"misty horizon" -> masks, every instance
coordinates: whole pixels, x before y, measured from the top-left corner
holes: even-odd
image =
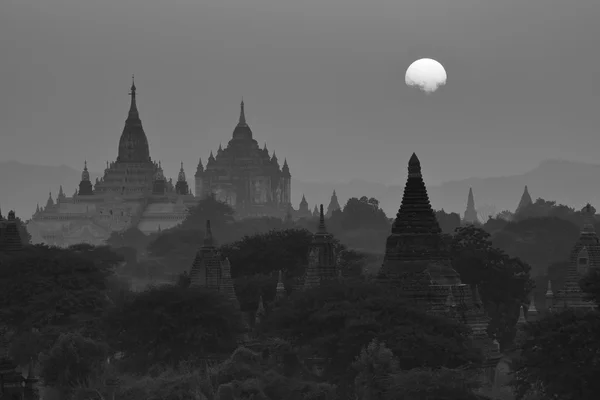
[[[3,140],[0,159],[47,165],[65,164],[80,170],[86,158],[91,170],[100,170],[116,157],[118,140],[127,114],[130,76],[135,73],[140,114],[149,142],[152,159],[160,160],[170,177],[177,172],[182,161],[189,175],[198,163],[230,139],[237,120],[240,99],[244,97],[248,122],[257,141],[287,160],[293,177],[306,181],[339,182],[358,179],[390,185],[403,185],[407,160],[413,152],[419,154],[428,186],[470,177],[509,176],[530,170],[547,158],[594,163],[598,146],[597,79],[585,85],[574,85],[569,73],[575,59],[578,76],[594,76],[597,59],[593,40],[600,32],[594,18],[597,2],[581,0],[566,4],[554,1],[508,2],[484,4],[461,0],[449,7],[437,0],[402,4],[381,0],[365,6],[360,1],[290,4],[264,0],[249,4],[231,0],[198,4],[176,1],[177,7],[149,1],[138,7],[137,0],[83,4],[68,0],[52,0],[39,4],[33,0],[7,4],[0,18],[0,35],[20,39],[1,41],[3,91],[0,100]],[[415,59],[428,56],[441,62],[448,71],[448,83],[429,97],[404,86],[404,71]]]

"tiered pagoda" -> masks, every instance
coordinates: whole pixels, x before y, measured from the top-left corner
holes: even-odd
[[[327,232],[325,224],[323,206],[321,203],[320,208],[320,215],[318,228],[317,232],[313,235],[308,258],[308,265],[306,269],[306,274],[304,284],[304,288],[308,288],[318,286],[323,280],[336,278],[338,276],[337,271],[335,250],[333,240],[333,235]]]
[[[303,193],[302,197],[301,201],[300,201],[298,210],[294,213],[296,218],[298,219],[305,218],[310,218],[314,215],[310,212],[309,206],[304,194]]]
[[[253,136],[253,132],[246,121],[244,102],[241,102],[239,121],[233,132],[232,138],[224,149],[220,145],[215,157],[212,151],[205,168],[199,166],[195,176],[196,182],[196,196],[205,196],[213,192],[217,199],[232,205],[239,217],[254,216],[275,216],[283,218],[291,202],[291,175],[286,159],[281,167],[275,152],[270,156],[266,144],[262,150]]]
[[[334,211],[341,210],[341,208],[337,198],[336,191],[334,190],[329,204],[327,210],[327,211],[326,215],[329,219]]]
[[[581,211],[584,221],[581,233],[570,254],[567,277],[564,284],[563,288],[555,292],[552,291],[550,280],[548,283],[548,289],[546,293],[546,302],[552,311],[561,311],[568,308],[593,309],[597,306],[592,302],[585,301],[579,282],[584,275],[592,268],[600,268],[600,240],[594,228],[595,216],[596,209],[588,203]]]
[[[231,267],[228,257],[223,261],[221,253],[218,251],[212,231],[209,219],[206,223],[205,235],[202,246],[198,250],[192,265],[190,273],[191,286],[213,289],[223,293],[239,308],[239,302],[236,296],[231,275]]]
[[[188,209],[199,200],[189,193],[183,166],[179,173],[177,184],[166,178],[161,165],[151,159],[148,140],[141,121],[137,105],[137,89],[135,83],[131,84],[130,105],[124,128],[120,136],[116,161],[107,163],[102,177],[96,178],[93,184],[85,161],[78,188],[72,197],[67,197],[61,187],[55,202],[50,195],[44,208],[38,208],[26,227],[31,234],[33,243],[44,243],[52,245],[67,246],[78,243],[103,244],[112,232],[119,232],[135,226],[146,234],[157,232],[159,228],[167,229],[180,223],[186,218]]]
[[[469,224],[473,224],[478,222],[477,212],[475,208],[474,198],[472,188],[470,188],[469,191],[467,203],[467,207],[464,214],[463,222]]]
[[[442,241],[441,230],[430,203],[425,185],[422,178],[420,162],[414,152],[408,164],[408,176],[401,205],[392,227],[392,232],[386,243],[386,251],[380,275],[381,281],[396,287],[400,296],[404,296],[426,307],[431,314],[440,315],[452,318],[471,327],[474,343],[483,350],[486,362],[483,366],[490,381],[494,380],[496,366],[500,358],[499,347],[487,334],[486,330],[489,320],[485,313],[477,288],[462,283],[459,275],[452,266],[449,254]]]

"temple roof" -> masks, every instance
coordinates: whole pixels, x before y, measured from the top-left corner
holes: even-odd
[[[131,99],[130,107],[123,131],[122,132],[119,143],[119,150],[117,162],[132,162],[137,163],[150,161],[148,140],[144,131],[137,107],[136,100],[136,87],[132,78],[132,84],[130,93]]]
[[[435,233],[440,234],[441,230],[430,203],[426,187],[422,178],[420,161],[414,152],[410,159],[408,169],[408,176],[401,205],[392,227],[392,233],[396,234],[407,233],[413,234],[419,232]]]

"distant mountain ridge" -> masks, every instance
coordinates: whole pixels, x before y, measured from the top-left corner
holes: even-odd
[[[428,186],[429,195],[433,208],[464,214],[469,188],[473,188],[476,208],[486,215],[493,210],[497,212],[507,209],[514,212],[526,184],[533,199],[541,197],[579,209],[588,202],[600,209],[600,164],[591,164],[560,160],[547,160],[542,162],[535,168],[523,174],[501,177],[477,178],[449,181],[437,186]],[[36,204],[45,205],[50,191],[55,199],[61,184],[66,195],[70,197],[78,186],[82,172],[68,166],[40,166],[12,161],[0,162],[0,208],[5,215],[9,209],[14,209],[21,218],[28,219],[35,210]],[[340,204],[344,205],[348,198],[366,196],[380,199],[381,206],[389,217],[394,217],[401,203],[404,186],[400,185],[388,185],[356,179],[343,183],[309,182],[292,178],[292,196],[295,209],[304,193],[311,209],[318,203],[323,203],[327,207],[333,190],[336,190]],[[103,173],[90,172],[92,182]],[[427,175],[423,177],[427,185]]]

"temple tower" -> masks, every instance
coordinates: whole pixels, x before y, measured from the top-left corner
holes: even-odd
[[[425,185],[422,177],[420,161],[414,152],[408,164],[408,177],[401,205],[392,227],[392,233],[387,239],[384,260],[381,272],[387,279],[400,279],[404,276],[411,275],[415,277],[419,276],[424,279],[423,284],[453,285],[460,284],[459,274],[452,268],[449,255],[442,241],[441,230],[430,203]]]
[[[231,267],[229,259],[222,260],[222,257],[216,246],[211,227],[210,220],[207,219],[204,240],[194,259],[190,273],[190,285],[193,287],[204,287],[218,291],[224,294],[239,309],[240,305],[236,295],[233,280],[231,276]]]
[[[595,269],[600,268],[600,240],[594,228],[595,216],[596,209],[588,203],[581,211],[584,218],[583,226],[578,240],[571,251],[566,279],[563,288],[559,290],[551,297],[546,294],[547,300],[552,300],[552,309],[556,311],[561,311],[567,308],[595,309],[595,303],[585,300],[579,284],[580,279],[591,269]]]
[[[92,184],[90,180],[90,175],[88,171],[87,165],[87,161],[84,161],[84,167],[83,171],[81,175],[81,180],[79,184],[78,196],[79,195],[86,196],[93,195],[93,188]]]
[[[472,188],[470,188],[469,191],[466,211],[465,212],[463,221],[466,223],[471,224],[477,223],[478,221],[477,213],[475,208],[474,199]]]
[[[183,162],[181,162],[181,165],[179,173],[177,182],[175,186],[175,190],[177,194],[182,195],[188,195],[189,193],[188,183],[187,182],[185,173],[183,167]]]
[[[329,219],[331,216],[333,212],[341,209],[335,190],[333,190],[333,194],[332,194],[330,202],[328,206],[326,215]]]
[[[525,186],[524,191],[521,198],[518,206],[515,212],[515,214],[522,210],[533,203],[532,199],[528,191],[528,187],[526,186]]]
[[[316,204],[315,204],[312,214],[313,217],[319,217],[319,210]]]
[[[397,290],[399,295],[425,307],[430,314],[448,317],[471,327],[473,344],[483,351],[484,357],[483,369],[487,380],[493,383],[495,375],[495,369],[500,357],[498,347],[488,335],[486,331],[489,319],[486,315],[477,286],[472,287],[461,282],[459,275],[452,266],[449,254],[442,241],[441,230],[430,204],[426,188],[422,178],[420,161],[413,152],[408,164],[408,176],[401,205],[392,226],[392,232],[386,242],[386,251],[379,278],[385,284],[389,284]]]
[[[154,176],[154,180],[152,190],[152,194],[155,195],[162,195],[166,193],[167,191],[167,187],[168,185],[162,169],[162,167],[159,161],[159,165]]]
[[[333,235],[327,232],[325,224],[323,206],[321,203],[320,208],[320,215],[318,229],[313,236],[309,254],[304,287],[307,288],[318,286],[323,280],[337,278],[337,273],[335,251],[333,240]]]
[[[117,163],[123,162],[134,163],[145,163],[150,161],[149,148],[148,141],[142,125],[137,107],[136,98],[136,87],[132,77],[131,93],[130,91],[131,100],[130,107],[123,131],[119,143],[119,150],[117,159]]]

